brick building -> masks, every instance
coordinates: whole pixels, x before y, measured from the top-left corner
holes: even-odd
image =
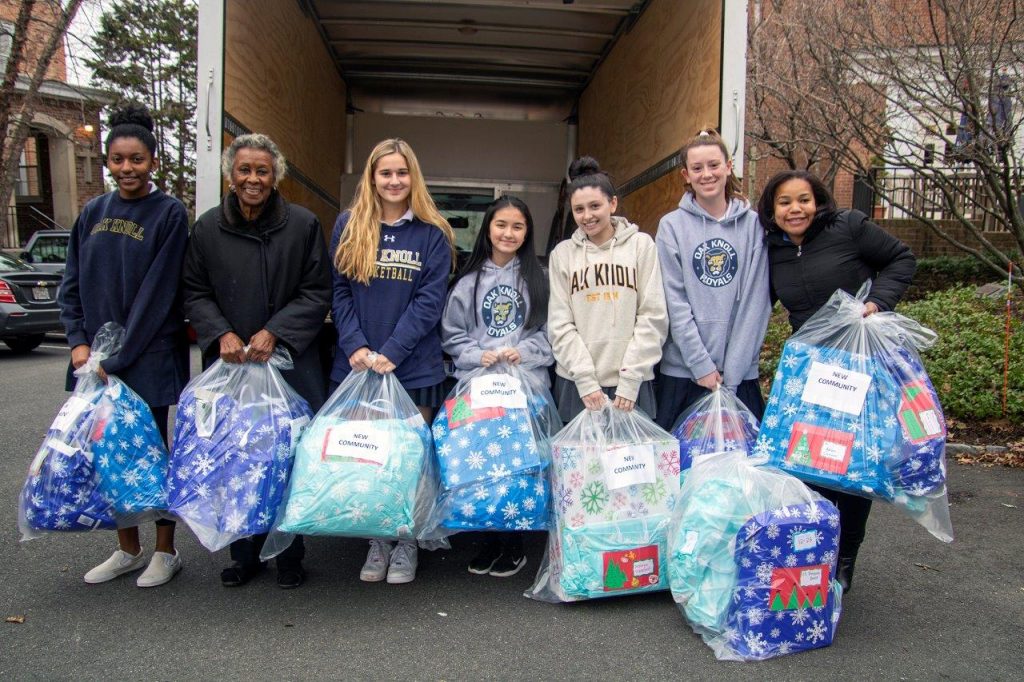
[[[101,108],[111,100],[103,91],[68,83],[65,48],[62,43],[55,54],[39,92],[38,104],[18,170],[18,177],[7,209],[10,217],[8,231],[0,236],[0,247],[13,248],[22,244],[38,229],[69,228],[83,205],[92,198],[104,192],[103,167],[99,137]],[[0,0],[0,74],[6,67],[20,3],[16,0]],[[45,40],[45,16],[29,22],[26,59],[20,71],[24,73],[34,68],[34,60]],[[18,76],[15,98],[28,89],[28,77]],[[37,12],[47,13],[55,10],[49,2],[36,3]]]

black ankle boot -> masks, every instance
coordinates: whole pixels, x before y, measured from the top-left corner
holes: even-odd
[[[837,573],[836,578],[842,588],[842,591],[844,595],[850,591],[855,567],[856,557],[839,557],[837,565]]]

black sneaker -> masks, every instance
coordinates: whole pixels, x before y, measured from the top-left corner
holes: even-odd
[[[479,575],[488,574],[501,555],[501,546],[499,542],[493,539],[485,542],[479,554],[469,563],[468,572]]]
[[[277,577],[277,585],[283,589],[293,589],[299,587],[304,583],[306,575],[304,570],[300,564],[296,563],[283,566],[278,566]]]
[[[527,561],[525,555],[519,554],[503,553],[494,563],[488,574],[495,577],[509,577],[516,574],[526,565]]]
[[[230,587],[236,587],[244,585],[263,570],[267,566],[265,562],[246,563],[236,562],[233,565],[222,570],[221,575],[221,581],[223,586]]]

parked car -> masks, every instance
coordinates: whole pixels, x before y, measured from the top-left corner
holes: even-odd
[[[63,273],[65,268],[70,232],[63,230],[39,230],[32,235],[19,254],[19,258],[40,271],[54,273]]]
[[[6,253],[0,253],[0,339],[15,353],[27,353],[41,344],[46,333],[64,331],[59,319],[57,296],[62,274],[40,271],[31,265]]]

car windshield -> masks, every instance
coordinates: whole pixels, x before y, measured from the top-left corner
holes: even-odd
[[[0,252],[0,270],[5,271],[31,271],[34,269],[31,266],[17,258],[5,253]]]

